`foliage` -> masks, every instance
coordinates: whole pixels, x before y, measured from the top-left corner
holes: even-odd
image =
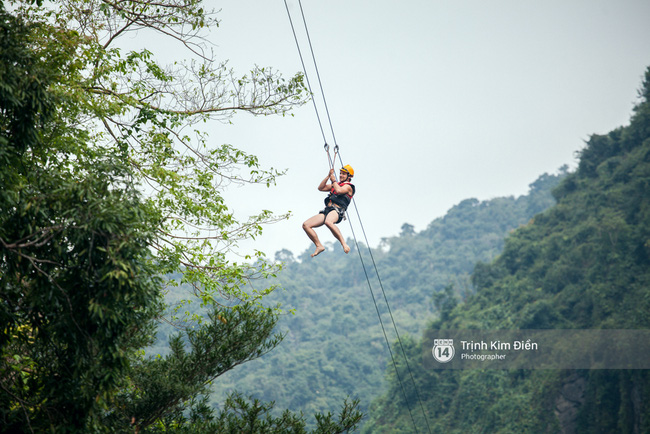
[[[149,253],[146,247],[154,237],[152,229],[159,221],[128,182],[129,169],[108,154],[88,149],[75,139],[83,134],[69,127],[55,112],[55,104],[65,104],[64,98],[49,91],[50,86],[64,74],[66,63],[49,62],[50,58],[28,49],[30,29],[26,24],[2,11],[2,49],[3,57],[0,153],[3,169],[0,175],[0,316],[3,326],[0,342],[1,425],[9,430],[17,428],[38,431],[58,426],[83,429],[88,419],[95,420],[119,385],[136,350],[149,342],[153,319],[160,311],[160,283],[147,259]],[[80,157],[73,168],[64,162],[73,153]],[[92,155],[92,170],[83,158]]]
[[[226,399],[223,410],[215,418],[205,399],[192,406],[192,412],[188,418],[182,415],[176,415],[183,421],[187,419],[191,423],[180,423],[183,428],[177,431],[183,433],[207,432],[216,434],[245,432],[250,433],[301,433],[328,434],[345,433],[353,430],[363,415],[356,409],[359,401],[345,401],[337,419],[330,413],[324,414],[316,413],[316,428],[308,432],[303,416],[297,416],[286,410],[279,416],[274,416],[270,413],[275,403],[264,404],[258,400],[249,401],[234,393]],[[245,420],[240,414],[250,415]]]
[[[227,144],[216,146],[209,144],[207,135],[200,127],[210,120],[228,122],[237,111],[258,115],[282,114],[305,101],[307,95],[300,74],[286,80],[271,68],[255,67],[249,74],[240,76],[212,56],[205,36],[208,29],[218,24],[214,12],[208,11],[198,0],[130,1],[60,0],[33,7],[30,1],[16,3],[16,14],[34,24],[33,43],[50,61],[64,59],[66,72],[49,86],[54,94],[65,96],[71,105],[59,108],[75,112],[67,115],[83,126],[94,146],[128,163],[131,170],[131,182],[147,193],[150,205],[161,218],[150,245],[161,274],[183,272],[183,281],[191,283],[205,300],[218,299],[223,295],[246,301],[264,294],[249,294],[239,288],[250,278],[275,272],[229,262],[225,255],[237,246],[238,240],[257,236],[265,224],[288,216],[274,216],[266,210],[244,222],[238,221],[225,203],[222,192],[229,183],[260,183],[271,186],[281,171],[261,169],[257,158]],[[163,66],[149,49],[120,46],[121,38],[136,33],[146,41],[151,37],[168,39],[187,51],[190,57]]]
[[[260,299],[273,289],[246,292],[242,284],[275,270],[229,263],[224,256],[240,239],[258,234],[263,224],[276,218],[265,211],[241,224],[228,210],[220,193],[228,182],[272,184],[279,171],[261,169],[256,158],[230,146],[210,147],[197,124],[212,119],[228,121],[236,110],[261,115],[283,113],[305,101],[301,75],[286,81],[271,69],[257,68],[248,76],[238,77],[206,55],[201,32],[217,22],[197,1],[63,1],[13,2],[10,13],[0,4],[0,204],[0,431],[5,432],[196,432],[210,420],[226,419],[233,428],[243,423],[254,429],[301,427],[302,417],[289,414],[277,422],[265,417],[269,405],[232,398],[218,416],[199,399],[212,380],[239,365],[276,347],[282,335],[273,334],[279,310],[260,306]],[[126,50],[116,45],[119,37],[133,31],[148,31],[173,39],[193,53],[195,59],[174,69],[161,67],[148,50]],[[180,316],[177,310],[191,300],[177,300],[177,306],[163,306],[163,292],[163,275],[169,273],[190,285],[210,314],[205,318]],[[355,427],[360,417],[355,402],[345,402],[339,417],[318,414],[318,423],[326,432],[343,432]],[[151,343],[159,320],[175,326],[169,355],[157,358],[145,357],[143,348]]]
[[[509,236],[502,252],[492,263],[478,265],[471,277],[477,293],[431,324],[430,329],[634,329],[650,328],[648,289],[650,285],[650,96],[650,67],[629,126],[619,128],[604,136],[593,135],[580,154],[579,167],[553,191],[558,203]],[[650,377],[647,371],[600,370],[584,371],[427,371],[421,363],[414,362],[416,382],[426,391],[425,407],[435,432],[645,432],[650,430]],[[398,397],[398,385],[392,380],[389,392],[373,403],[368,432],[393,432],[393,427],[409,423],[407,410]],[[414,360],[420,359],[424,349],[421,341],[413,353]]]
[[[213,309],[206,322],[199,328],[189,330],[183,334],[177,333],[170,342],[171,353],[162,358],[143,358],[132,364],[129,370],[129,384],[115,399],[110,413],[103,421],[104,426],[110,427],[113,432],[126,430],[131,423],[141,428],[148,427],[170,414],[182,413],[186,405],[193,397],[206,392],[208,384],[224,373],[238,365],[261,356],[275,347],[281,339],[280,335],[271,336],[278,318],[270,311],[264,312],[249,306],[240,306],[234,309],[226,310]]]

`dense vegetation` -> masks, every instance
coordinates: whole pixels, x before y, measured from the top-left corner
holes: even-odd
[[[478,265],[471,278],[477,292],[460,305],[451,300],[439,318],[430,324],[429,329],[569,329],[573,328],[646,329],[650,327],[650,164],[650,71],[649,67],[630,124],[603,135],[593,135],[581,152],[579,166],[554,191],[557,204],[508,237],[502,253],[492,263]],[[650,432],[650,374],[644,370],[538,371],[447,371],[425,370],[422,363],[422,341],[410,347],[417,383],[422,393],[428,418],[433,432]],[[390,390],[374,403],[367,432],[412,432],[412,422],[398,385],[392,378]],[[416,420],[422,430],[426,430],[423,416],[416,414]]]
[[[384,373],[393,369],[356,246],[350,241],[353,251],[346,256],[336,246],[314,259],[309,257],[310,250],[306,250],[297,260],[290,251],[277,252],[276,259],[285,261],[285,268],[273,282],[285,289],[267,298],[273,302],[281,302],[286,310],[295,309],[295,315],[285,315],[279,322],[279,330],[288,334],[277,350],[247,364],[246,368],[223,376],[215,384],[215,400],[230,390],[239,390],[263,400],[274,400],[280,407],[308,413],[329,409],[348,395],[361,399],[362,409],[384,390]],[[403,224],[401,235],[383,240],[383,246],[372,250],[400,335],[405,342],[413,342],[411,336],[418,336],[429,318],[437,311],[436,305],[447,287],[460,297],[467,297],[473,292],[469,276],[476,261],[488,261],[501,251],[505,236],[515,228],[527,223],[537,213],[555,203],[551,191],[565,174],[563,168],[559,175],[543,175],[530,185],[529,193],[520,197],[505,197],[482,201],[468,199],[451,208],[444,217],[433,220],[425,230],[416,233],[411,225]],[[396,338],[373,270],[368,268],[371,282],[390,341]],[[165,330],[161,328],[159,345],[151,349],[153,353],[165,350]],[[366,267],[371,267],[366,247],[360,245]]]

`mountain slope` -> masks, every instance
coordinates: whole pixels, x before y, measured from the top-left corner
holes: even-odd
[[[452,300],[439,319],[431,323],[430,330],[457,329],[650,329],[650,152],[650,67],[640,93],[642,100],[635,108],[630,124],[605,135],[593,135],[581,153],[578,169],[566,178],[554,192],[557,204],[508,237],[502,254],[492,263],[478,266],[471,277],[477,293],[459,306]],[[422,364],[422,341],[410,347],[417,384],[424,392],[424,403],[433,432],[650,432],[650,374],[643,370],[531,371],[426,371]],[[398,385],[392,380],[389,391],[373,404],[368,432],[408,432],[412,424]],[[419,415],[417,422],[422,427],[425,421]]]

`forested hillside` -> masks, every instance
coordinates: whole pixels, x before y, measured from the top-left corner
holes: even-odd
[[[630,124],[603,135],[593,135],[581,152],[579,166],[553,191],[558,203],[507,238],[503,252],[491,263],[478,266],[471,277],[477,293],[458,305],[452,299],[440,317],[430,324],[430,330],[455,329],[646,329],[650,327],[650,154],[650,71],[649,67]],[[415,376],[433,432],[522,432],[633,433],[650,432],[650,374],[644,370],[536,370],[446,371],[426,370],[422,364],[423,344],[419,342],[409,349]],[[365,431],[375,433],[413,432],[413,424],[398,385],[391,376],[390,390],[374,403]],[[426,431],[424,418],[416,413],[416,423]]]
[[[309,257],[310,249],[297,258],[287,250],[276,253],[276,258],[285,262],[286,266],[275,281],[284,290],[279,290],[268,299],[282,303],[284,310],[295,309],[295,314],[287,314],[280,321],[278,329],[288,334],[277,350],[220,379],[215,384],[214,400],[218,402],[222,394],[235,389],[263,400],[274,400],[279,407],[309,413],[316,409],[330,409],[348,395],[360,398],[362,410],[384,390],[384,374],[390,362],[389,355],[356,247],[347,256],[334,247],[314,259]],[[416,232],[410,224],[403,224],[401,235],[385,239],[381,247],[372,251],[400,334],[405,341],[413,341],[409,336],[418,336],[426,322],[436,311],[434,296],[449,288],[461,298],[474,292],[469,277],[476,261],[489,261],[502,249],[504,237],[513,229],[528,222],[534,215],[555,203],[550,191],[565,174],[563,168],[558,175],[543,175],[530,185],[529,194],[517,198],[506,197],[483,201],[468,199],[451,208],[445,216],[432,221],[424,231]],[[378,300],[383,300],[377,281],[370,279]],[[366,247],[361,245],[365,265],[371,264]],[[379,303],[385,324],[390,325],[385,306]],[[390,341],[396,338],[388,328]]]

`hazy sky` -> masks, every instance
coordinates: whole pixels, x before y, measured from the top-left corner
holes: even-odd
[[[336,137],[344,162],[355,167],[356,203],[371,246],[375,247],[381,238],[397,235],[403,223],[413,224],[418,232],[461,200],[473,197],[483,200],[501,196],[526,194],[529,184],[544,172],[555,173],[561,165],[576,166],[576,154],[591,134],[602,134],[628,123],[646,67],[650,65],[650,1],[646,0],[447,0],[407,1],[365,0],[301,0],[303,6]],[[233,210],[242,217],[263,209],[294,213],[290,220],[266,228],[264,237],[242,247],[247,251],[255,247],[271,256],[284,247],[298,254],[311,246],[300,224],[321,209],[324,195],[315,189],[328,170],[328,161],[312,103],[296,110],[293,117],[271,117],[235,116],[232,125],[214,124],[211,137],[215,144],[230,143],[260,157],[263,166],[289,170],[276,187],[231,188],[226,195]],[[283,0],[226,0],[206,2],[220,10],[221,26],[211,34],[218,58],[229,59],[232,67],[244,73],[255,64],[279,69],[287,78],[302,69]],[[317,82],[302,25],[298,0],[288,0],[314,89]],[[318,230],[323,241],[334,241],[327,228]],[[341,225],[345,237],[352,236],[348,222]],[[359,237],[358,220],[354,211],[351,219]],[[321,120],[326,117],[317,91]]]

